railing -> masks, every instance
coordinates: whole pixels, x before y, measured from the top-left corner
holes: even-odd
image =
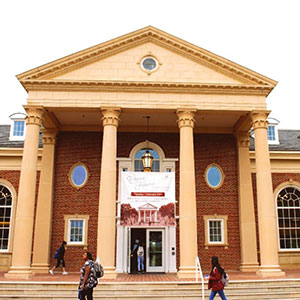
[[[196,258],[195,265],[196,273],[195,271],[195,275],[196,279],[195,277],[197,284],[199,281],[198,276],[200,275],[202,290],[202,300],[204,300],[204,280],[202,271],[200,261],[198,255]]]

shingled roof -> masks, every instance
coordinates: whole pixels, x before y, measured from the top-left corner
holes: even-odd
[[[269,146],[269,150],[272,151],[300,151],[300,130],[280,130],[279,128],[278,132],[279,138],[279,144],[270,144]],[[255,149],[254,144],[254,140],[252,137],[251,140],[250,150],[254,150]]]
[[[0,148],[23,148],[24,142],[25,141],[11,141],[9,140],[10,132],[10,125],[0,125]],[[40,145],[38,146],[42,147],[41,137],[41,133],[40,135]]]
[[[279,138],[279,144],[273,145],[269,145],[270,151],[300,151],[300,130],[278,130]],[[10,129],[10,125],[0,125],[0,148],[23,148],[24,142],[22,141],[9,141]],[[250,150],[255,150],[254,144],[254,140],[252,137],[251,140]],[[41,138],[40,134],[40,147],[42,147]]]

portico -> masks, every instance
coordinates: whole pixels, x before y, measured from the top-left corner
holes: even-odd
[[[18,196],[16,220],[11,268],[5,276],[29,278],[33,272],[47,272],[53,251],[58,241],[69,238],[69,251],[79,265],[79,252],[85,249],[92,249],[103,264],[106,278],[116,278],[118,271],[116,253],[122,244],[116,242],[116,236],[122,236],[124,246],[126,235],[118,222],[118,197],[120,171],[135,171],[135,154],[143,148],[142,144],[146,139],[145,116],[150,116],[149,140],[151,149],[160,149],[164,156],[158,152],[159,172],[174,172],[176,180],[176,225],[162,229],[171,233],[175,259],[172,263],[180,278],[194,278],[195,258],[200,255],[200,260],[208,261],[211,252],[225,251],[228,258],[234,251],[239,260],[232,263],[232,269],[237,267],[243,271],[256,271],[263,276],[283,276],[278,261],[278,249],[276,229],[276,214],[272,187],[270,163],[266,131],[268,113],[265,99],[277,83],[272,80],[150,26],[140,30],[21,74],[17,77],[28,92],[28,101],[26,108],[28,115],[27,128]],[[253,127],[255,136],[258,224],[255,220],[255,211],[249,152],[249,132]],[[205,184],[205,167],[214,164],[222,169],[224,186],[211,187]],[[68,174],[72,166],[79,163],[86,166],[88,178],[82,186],[70,185]],[[227,242],[218,239],[210,241],[209,233],[203,229],[203,219],[207,220],[208,225],[219,226],[228,236]],[[82,231],[86,230],[78,241],[72,240],[71,232],[63,217],[68,217],[82,221]],[[224,140],[237,159],[226,163],[226,153],[221,152],[222,144],[209,147],[201,141],[207,139],[213,146],[216,136]],[[39,130],[43,123],[43,155],[40,176],[36,182]],[[141,64],[144,58],[152,58],[158,65],[153,71],[145,70]],[[224,203],[229,196],[234,213]],[[238,170],[233,176],[227,175],[232,166]],[[35,188],[38,183],[38,190],[35,214]],[[258,262],[257,238],[260,248],[260,266]],[[222,199],[223,204],[212,205],[216,199]],[[54,220],[60,220],[61,224],[53,229]],[[228,228],[224,228],[223,219],[228,219]],[[222,192],[222,188],[231,189],[230,194]],[[202,196],[204,189],[208,190],[206,200]],[[234,231],[235,224],[239,224],[239,230]],[[256,236],[256,225],[259,229],[259,237]],[[211,207],[209,212],[204,212],[206,207]],[[233,136],[237,142],[232,143]]]

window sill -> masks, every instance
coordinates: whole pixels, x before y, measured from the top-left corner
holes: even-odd
[[[205,244],[205,249],[208,249],[210,247],[225,247],[223,248],[228,249],[228,244],[222,243],[219,244],[215,243],[217,244],[213,243],[208,243],[210,244]]]
[[[79,243],[81,244],[77,243],[67,243],[67,247],[82,247],[83,249],[87,249],[88,248],[88,244]]]

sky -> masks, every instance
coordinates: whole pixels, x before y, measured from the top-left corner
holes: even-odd
[[[154,0],[150,1],[136,0],[27,0],[0,0],[0,38],[1,43],[0,52],[0,124],[9,124],[9,115],[18,112],[24,112],[22,105],[26,104],[27,94],[17,79],[16,75],[68,55],[150,25],[162,30],[279,82],[267,99],[268,109],[272,111],[270,116],[280,121],[279,128],[286,129],[300,129],[299,113],[300,109],[300,20],[299,16],[300,0],[184,0]]]

